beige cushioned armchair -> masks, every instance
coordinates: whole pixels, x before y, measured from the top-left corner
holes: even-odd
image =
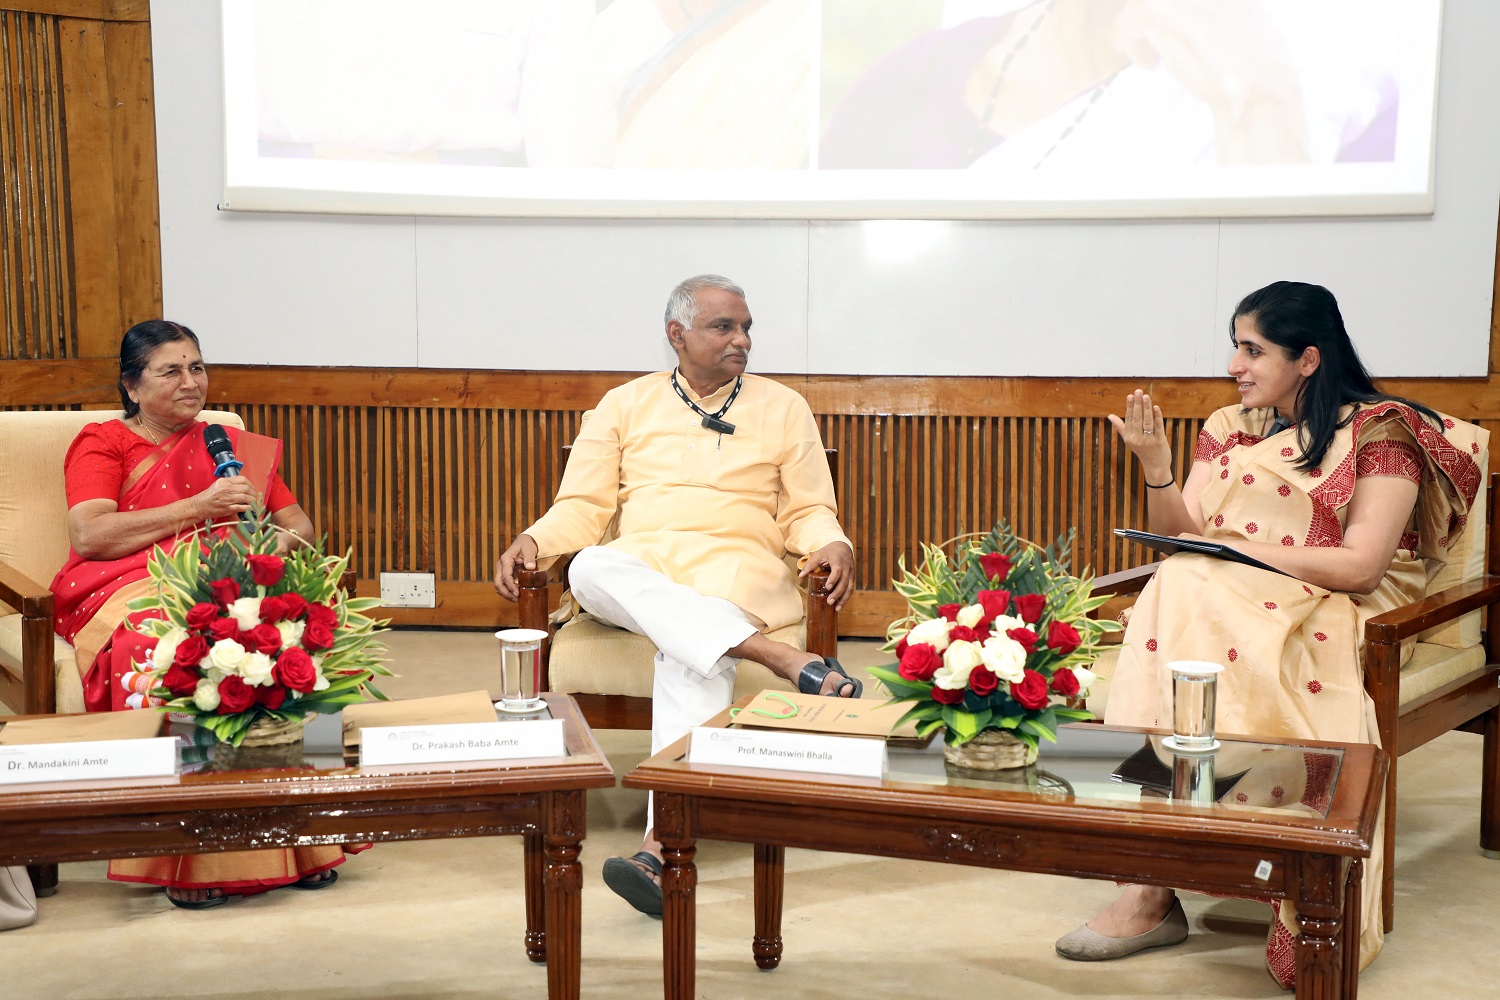
[[[21,715],[84,711],[81,679],[72,647],[53,633],[53,597],[46,588],[68,557],[67,506],[62,465],[69,445],[85,425],[122,417],[123,411],[0,411],[0,701]],[[204,410],[198,419],[243,429],[242,421],[230,412]]]

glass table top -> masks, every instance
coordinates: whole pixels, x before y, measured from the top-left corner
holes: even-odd
[[[920,748],[892,744],[889,748],[886,781],[985,789],[1124,805],[1154,799],[1255,810],[1283,810],[1327,818],[1343,759],[1342,749],[1223,739],[1214,752],[1180,753],[1163,745],[1164,736],[1120,731],[1087,724],[1061,726],[1056,744],[1043,741],[1036,765],[992,773],[959,768],[943,759],[941,737]]]

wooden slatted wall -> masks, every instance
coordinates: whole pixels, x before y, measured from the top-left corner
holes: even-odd
[[[0,356],[9,359],[65,358],[77,355],[76,321],[69,263],[73,258],[70,226],[62,73],[57,17],[0,9],[0,178],[0,307],[5,325],[0,340]]]

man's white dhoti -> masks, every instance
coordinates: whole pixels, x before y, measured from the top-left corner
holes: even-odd
[[[652,569],[635,556],[599,545],[580,550],[569,565],[569,583],[577,603],[598,619],[649,638],[658,649],[654,662],[652,748],[654,754],[731,704],[737,659],[725,653],[758,631],[739,607],[721,598],[704,596]]]

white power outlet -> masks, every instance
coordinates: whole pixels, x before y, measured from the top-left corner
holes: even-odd
[[[380,576],[380,594],[382,607],[435,608],[435,575],[430,573],[382,572]]]

